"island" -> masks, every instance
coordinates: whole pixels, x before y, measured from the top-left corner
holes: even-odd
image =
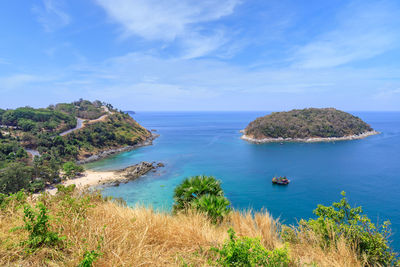
[[[359,118],[351,114],[332,108],[307,108],[305,109],[297,109],[286,112],[274,112],[263,117],[260,117],[253,121],[242,131],[242,139],[254,143],[282,142],[284,141],[299,142],[319,142],[360,139],[379,133],[373,129],[366,123]]]

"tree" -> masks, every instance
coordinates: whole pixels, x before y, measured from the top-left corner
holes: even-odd
[[[84,169],[82,166],[78,165],[71,161],[64,163],[63,168],[64,173],[65,171],[65,176],[68,178],[72,178],[76,176],[80,173],[84,171]]]
[[[204,176],[195,176],[187,178],[178,186],[174,189],[174,198],[175,202],[173,206],[173,210],[176,211],[186,209],[191,203],[194,199],[199,198],[203,195],[209,194],[216,196],[222,196],[224,195],[223,191],[221,187],[221,181],[217,180],[212,176]]]
[[[17,162],[11,163],[5,168],[0,171],[0,193],[15,193],[22,189],[30,189],[30,185],[32,178],[33,168],[22,163]]]

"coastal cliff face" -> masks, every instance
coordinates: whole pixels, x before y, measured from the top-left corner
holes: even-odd
[[[377,134],[371,127],[359,118],[348,113],[331,108],[325,108],[321,109],[313,108],[294,110],[287,112],[273,112],[272,114],[258,118],[250,123],[243,132],[242,139],[254,142],[293,141],[299,141],[312,142],[356,139],[363,138],[370,135]]]

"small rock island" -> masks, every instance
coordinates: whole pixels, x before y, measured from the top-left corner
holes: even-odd
[[[366,123],[359,118],[348,113],[332,108],[307,108],[305,109],[297,109],[286,112],[274,112],[263,117],[260,117],[253,121],[242,131],[243,135],[241,138],[250,142],[256,143],[279,142],[287,141],[294,142],[317,142],[347,140],[360,139],[372,135],[379,134]]]

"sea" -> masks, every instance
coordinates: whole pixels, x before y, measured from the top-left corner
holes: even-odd
[[[282,143],[252,144],[240,139],[241,132],[252,119],[271,113],[267,111],[242,112],[142,112],[130,113],[133,118],[146,128],[155,130],[160,136],[154,141],[153,145],[122,153],[87,165],[87,168],[95,170],[113,170],[123,168],[143,161],[162,162],[165,166],[134,181],[115,187],[101,187],[104,195],[123,198],[129,205],[141,204],[162,211],[170,211],[173,203],[173,190],[186,177],[197,175],[211,175],[222,181],[222,187],[233,208],[239,210],[267,211],[284,223],[296,225],[300,219],[314,218],[313,210],[320,204],[327,205],[340,200],[342,191],[346,191],[346,196],[353,206],[361,206],[374,223],[381,224],[388,219],[392,222],[392,244],[398,252],[400,248],[400,112],[349,112],[359,117],[381,133],[364,139],[356,140],[315,143]],[[288,186],[273,185],[270,180],[275,176],[287,176],[291,181]]]

